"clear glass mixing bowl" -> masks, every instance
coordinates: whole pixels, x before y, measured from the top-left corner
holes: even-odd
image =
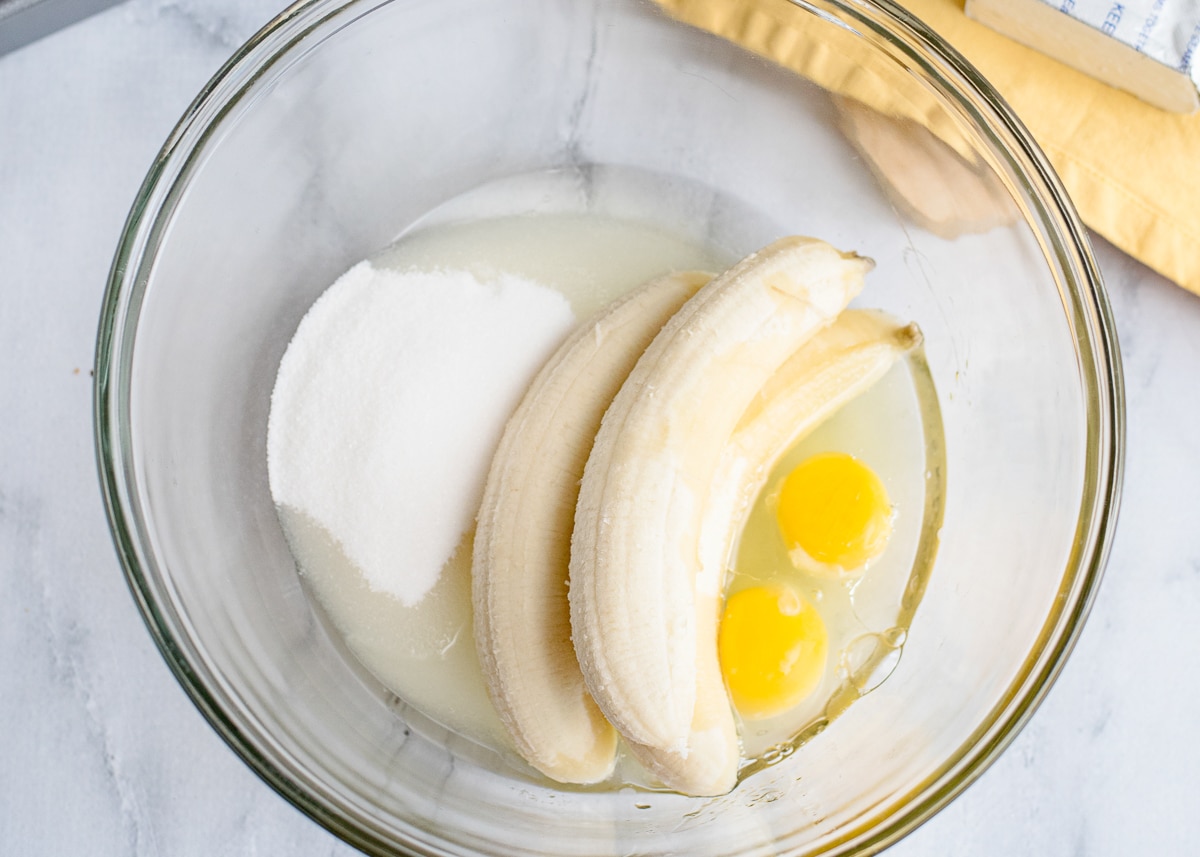
[[[526,855],[788,855],[873,853],[905,834],[963,790],[1010,741],[1062,666],[1095,593],[1114,523],[1121,468],[1122,396],[1114,330],[1085,233],[1044,157],[988,84],[918,22],[884,0],[765,1],[743,21],[728,2],[709,23],[800,69],[803,76],[635,0],[308,0],[288,9],[239,51],[197,98],[163,148],[136,201],[116,257],[100,326],[96,378],[97,454],[114,537],[135,597],[170,667],[215,728],[271,786],[333,832],[370,853]],[[307,597],[281,534],[267,486],[265,442],[269,397],[279,359],[304,311],[332,279],[448,199],[502,178],[554,168],[575,175],[586,207],[591,184],[609,165],[677,180],[691,230],[742,254],[783,233],[814,234],[877,259],[871,302],[922,324],[945,423],[948,486],[938,559],[896,673],[800,750],[716,800],[625,790],[599,793],[560,788],[525,775],[404,706],[359,667]],[[682,15],[701,4],[673,2]]]

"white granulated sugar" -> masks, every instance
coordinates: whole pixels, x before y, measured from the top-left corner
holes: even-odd
[[[574,318],[566,299],[553,289],[507,274],[486,282],[462,271],[396,272],[362,262],[337,280],[306,314],[282,359],[272,399],[268,431],[268,471],[274,503],[294,509],[325,529],[372,587],[413,606],[429,591],[476,515],[490,462],[506,422],[536,372],[573,326]]]

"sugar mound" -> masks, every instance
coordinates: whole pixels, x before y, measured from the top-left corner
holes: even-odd
[[[324,528],[362,573],[372,589],[390,594],[411,607],[436,584],[441,570],[474,520],[492,457],[507,420],[534,375],[575,324],[567,299],[555,290],[512,275],[500,275],[485,282],[464,271],[392,271],[361,262],[336,281],[308,311],[282,359],[272,397],[268,431],[268,474],[275,505],[293,508]]]

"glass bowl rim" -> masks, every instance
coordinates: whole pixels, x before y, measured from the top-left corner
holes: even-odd
[[[1014,739],[1052,686],[1079,636],[1102,577],[1118,515],[1124,460],[1125,412],[1123,378],[1114,320],[1086,231],[1052,165],[1005,101],[971,64],[916,17],[890,0],[787,0],[818,15],[828,6],[906,53],[955,105],[991,134],[989,142],[1029,184],[1043,224],[1052,228],[1053,247],[1063,268],[1068,309],[1086,397],[1087,429],[1084,490],[1073,552],[1063,576],[1067,596],[1049,618],[1008,694],[957,753],[921,784],[897,800],[887,816],[849,830],[821,851],[827,854],[873,854],[895,843],[941,810],[979,777]],[[322,25],[362,5],[365,14],[394,0],[299,0],[275,16],[228,59],[193,100],[161,148],[135,198],[118,243],[101,310],[94,366],[93,409],[96,459],[108,523],[127,583],[155,644],[185,692],[226,744],[272,789],[334,835],[369,854],[396,854],[392,838],[367,818],[321,794],[318,783],[272,749],[271,737],[231,715],[208,665],[198,657],[181,622],[162,608],[168,594],[144,537],[145,522],[134,499],[135,476],[126,414],[135,325],[145,284],[140,273],[157,248],[163,223],[173,212],[173,193],[189,178],[188,167],[215,128],[267,70]],[[414,854],[442,854],[413,839],[402,846]]]

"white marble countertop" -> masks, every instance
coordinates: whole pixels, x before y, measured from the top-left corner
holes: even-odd
[[[130,203],[156,150],[195,93],[233,50],[276,12],[283,0],[132,0],[0,59],[0,534],[0,852],[26,855],[355,854],[278,797],[231,753],[188,701],[154,648],[127,591],[107,530],[93,464],[90,370],[97,317],[111,257]],[[1107,576],[1078,647],[1044,704],[1004,756],[955,803],[891,851],[892,856],[1193,854],[1200,837],[1200,739],[1200,694],[1191,678],[1200,674],[1200,431],[1200,396],[1200,301],[1095,239],[1118,324],[1128,387],[1128,448],[1123,510]]]

